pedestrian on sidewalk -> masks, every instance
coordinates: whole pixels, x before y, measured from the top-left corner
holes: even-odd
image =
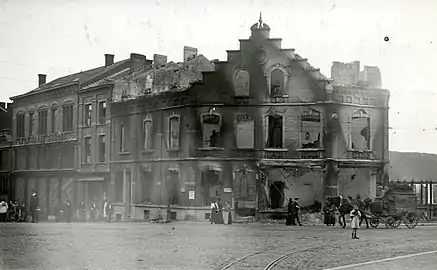
[[[293,222],[294,224],[293,207],[294,207],[292,198],[289,198],[289,200],[287,208],[286,225],[286,226],[290,226],[294,225]]]
[[[296,225],[295,220],[297,220],[297,224],[300,226],[303,226],[300,221],[299,214],[300,207],[299,204],[299,197],[296,197],[293,203],[293,210],[294,214],[293,217],[293,221],[292,225]]]
[[[333,204],[332,203],[329,209],[329,218],[330,224],[331,226],[335,226],[336,219],[335,215],[337,211],[337,207]]]
[[[351,224],[352,232],[352,239],[359,239],[356,234],[360,226],[360,222],[361,214],[357,205],[354,205],[354,207],[352,211],[351,210],[350,215],[352,218]]]
[[[216,222],[216,215],[218,206],[216,202],[213,200],[211,203],[211,211],[210,220],[211,224],[215,224]]]
[[[227,225],[232,224],[231,210],[231,206],[229,202],[230,201],[226,201],[223,210],[223,216],[224,224]]]
[[[30,211],[32,222],[34,223],[38,222],[37,210],[39,202],[37,194],[35,191],[32,191],[32,193],[30,201]]]
[[[326,226],[331,226],[330,213],[330,203],[328,199],[326,199],[325,204],[323,208],[324,220],[324,224],[328,225]]]
[[[6,222],[7,213],[8,209],[8,204],[4,201],[2,200],[0,204],[0,222]]]
[[[217,202],[216,220],[216,224],[224,224],[223,215],[223,206],[221,202],[221,201],[220,197]]]

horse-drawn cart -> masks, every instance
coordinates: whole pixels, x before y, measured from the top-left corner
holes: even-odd
[[[416,227],[418,222],[418,218],[416,213],[417,209],[417,198],[413,188],[409,184],[400,182],[389,182],[388,188],[381,197],[375,198],[372,202],[369,200],[365,202],[371,214],[365,213],[370,220],[370,224],[374,229],[382,222],[384,222],[387,228],[395,228],[400,226],[403,221],[407,228],[411,229]]]

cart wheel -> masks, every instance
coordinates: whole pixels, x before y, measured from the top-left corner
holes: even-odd
[[[410,212],[405,216],[404,221],[404,222],[407,228],[412,229],[416,227],[418,223],[418,219],[415,213],[414,212]]]
[[[372,228],[377,228],[377,225],[378,227],[380,221],[379,218],[375,217],[372,217],[370,220],[370,224]]]
[[[396,222],[394,218],[392,217],[388,217],[385,222],[386,228],[395,228],[395,224]]]
[[[394,219],[393,229],[394,228],[396,228],[400,226],[402,221],[401,219]]]

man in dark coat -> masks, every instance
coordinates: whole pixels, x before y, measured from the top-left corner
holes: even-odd
[[[65,214],[66,222],[70,223],[72,220],[73,215],[73,211],[72,206],[70,200],[67,200],[65,204]]]
[[[39,204],[38,199],[37,193],[34,191],[32,191],[32,194],[30,200],[30,212],[32,220],[33,223],[38,222],[37,212],[38,204]]]
[[[293,202],[292,198],[289,198],[287,209],[286,224],[286,226],[289,226],[294,225],[293,207]]]
[[[297,225],[295,224],[295,220],[297,220],[297,224],[298,222],[299,226],[302,226],[301,222],[300,224],[299,213],[299,208],[300,210],[299,201],[299,197],[297,197],[296,199],[295,197],[295,201],[294,199],[292,210],[293,208],[293,225]]]

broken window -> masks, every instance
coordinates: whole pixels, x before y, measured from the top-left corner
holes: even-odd
[[[106,122],[106,101],[100,101],[99,104],[99,112],[98,110],[99,116],[99,124],[105,124]]]
[[[267,148],[283,148],[283,117],[278,115],[270,115],[266,117],[266,127],[265,127],[267,135]]]
[[[221,198],[221,188],[220,175],[220,171],[207,169],[201,172],[201,184],[203,199],[203,205],[210,205],[212,201],[217,201],[218,198]]]
[[[320,112],[314,110],[310,110],[302,113],[301,124],[301,136],[302,140],[301,147],[303,148],[312,149],[321,148],[321,134],[322,126]]]
[[[85,137],[84,140],[84,163],[86,164],[90,164],[91,162],[91,137]]]
[[[179,148],[179,144],[180,118],[177,116],[172,116],[169,120],[169,147],[170,149]]]
[[[239,70],[236,74],[234,79],[235,95],[238,96],[248,96],[250,93],[250,76],[248,71],[244,70]]]
[[[221,120],[219,115],[213,114],[209,114],[207,115],[203,115],[202,118],[202,139],[203,143],[202,147],[204,148],[217,147],[221,147],[220,132],[221,124]]]
[[[152,124],[152,120],[149,118],[148,118],[144,121],[143,126],[143,140],[144,138],[143,144],[144,150],[151,150],[153,147],[153,143]]]
[[[270,87],[271,91],[270,92],[272,97],[276,97],[280,96],[282,97],[284,93],[285,87],[285,76],[283,71],[279,69],[276,69],[272,71],[271,76],[271,83]]]
[[[175,170],[169,170],[167,176],[167,181],[166,185],[168,194],[168,203],[172,205],[177,205],[179,201],[179,172]]]
[[[359,110],[354,113],[352,117],[351,128],[351,145],[352,149],[365,150],[370,150],[370,118],[368,114],[363,110]]]
[[[85,123],[83,123],[87,126],[90,126],[91,125],[92,113],[92,104],[86,104],[84,108],[84,114],[85,118],[84,116]]]
[[[240,148],[253,148],[255,147],[254,140],[254,121],[250,115],[245,114],[243,115],[238,115],[237,118],[236,135],[236,139],[237,147]]]

